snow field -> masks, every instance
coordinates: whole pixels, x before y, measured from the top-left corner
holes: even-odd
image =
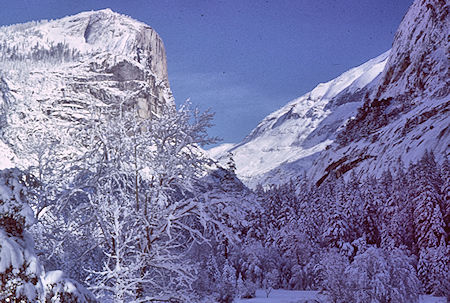
[[[317,292],[319,291],[301,291],[287,290],[279,289],[271,291],[267,299],[266,292],[262,289],[256,290],[256,297],[251,299],[239,299],[234,303],[311,303],[315,302],[322,303],[327,303],[324,297]],[[446,298],[442,297],[435,297],[428,295],[421,295],[418,303],[445,303],[447,302]]]

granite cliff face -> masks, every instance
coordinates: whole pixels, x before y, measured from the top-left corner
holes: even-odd
[[[423,96],[436,98],[447,96],[450,91],[449,54],[449,43],[448,34],[450,30],[449,14],[450,6],[446,0],[421,0],[414,2],[404,17],[396,33],[393,44],[392,52],[386,67],[382,74],[376,97],[381,98],[393,97],[398,99],[404,97],[404,101],[411,100],[417,97]]]
[[[57,20],[33,22],[9,26],[0,28],[0,120],[2,141],[0,148],[9,155],[13,153],[20,158],[21,147],[33,132],[55,129],[61,124],[82,123],[94,108],[99,111],[103,108],[120,107],[136,111],[139,117],[148,118],[159,113],[161,105],[166,104],[173,106],[173,99],[168,80],[165,49],[161,38],[150,26],[106,9],[99,11],[85,12]],[[17,128],[27,128],[22,137]]]
[[[394,168],[400,160],[405,166],[418,160],[426,150],[433,152],[439,163],[449,156],[450,95],[450,43],[448,36],[450,29],[449,1],[435,0],[416,0],[405,15],[395,36],[391,52],[386,65],[372,94],[367,96],[354,119],[350,120],[329,150],[323,152],[317,159],[309,174],[320,184],[330,174],[343,175],[352,170],[360,175],[371,174],[380,175],[383,171]]]

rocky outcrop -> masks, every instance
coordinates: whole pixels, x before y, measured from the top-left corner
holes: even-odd
[[[381,78],[381,82],[377,92],[377,98],[397,97],[405,96],[404,100],[411,100],[415,97],[423,95],[438,97],[448,96],[450,89],[450,85],[449,58],[450,60],[448,34],[450,30],[449,14],[450,4],[444,0],[416,0],[409,9],[397,31],[393,43],[392,52]]]
[[[30,94],[36,99],[45,100],[52,100],[52,104],[42,104],[52,112],[62,110],[56,105],[64,103],[64,110],[70,107],[70,100],[79,108],[82,103],[100,102],[106,104],[120,102],[137,107],[141,116],[145,118],[150,117],[162,103],[173,103],[168,80],[165,50],[162,40],[154,30],[147,25],[106,9],[100,11],[86,12],[49,22],[32,22],[28,24],[8,26],[0,29],[0,76],[20,88],[15,97],[19,99],[25,95]],[[24,70],[20,75],[11,72],[11,66]],[[29,87],[30,77],[33,84],[42,84]],[[8,93],[2,89],[3,96]],[[50,79],[54,85],[48,84]],[[84,94],[83,99],[78,95]]]

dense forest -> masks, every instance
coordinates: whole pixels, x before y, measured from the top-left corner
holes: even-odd
[[[149,120],[137,119],[134,113],[120,110],[106,113],[95,112],[88,123],[66,132],[59,138],[38,137],[30,152],[38,164],[25,171],[10,168],[1,172],[0,202],[1,260],[0,265],[1,297],[16,302],[93,302],[110,298],[115,302],[188,302],[214,299],[220,302],[232,302],[235,297],[253,297],[256,288],[264,288],[268,295],[272,289],[320,290],[333,302],[416,302],[420,293],[449,297],[449,250],[449,163],[437,164],[432,152],[428,152],[417,162],[406,167],[400,162],[379,177],[350,175],[346,177],[329,176],[320,186],[313,185],[306,176],[283,185],[249,191],[237,178],[232,153],[225,168],[218,166],[202,154],[198,146],[215,141],[205,134],[213,116],[208,112],[202,113],[186,104],[178,110],[167,106],[161,116]],[[69,154],[65,143],[81,144]]]

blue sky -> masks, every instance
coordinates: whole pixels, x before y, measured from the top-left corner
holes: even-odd
[[[108,8],[130,16],[148,24],[158,32],[165,43],[168,60],[169,78],[178,105],[188,98],[203,109],[210,108],[216,112],[215,125],[209,134],[223,138],[225,142],[237,142],[243,139],[257,124],[264,117],[295,98],[309,91],[319,83],[328,81],[349,69],[377,56],[390,48],[396,29],[413,0],[225,0],[184,0],[70,0],[1,0],[0,25],[10,24],[43,19],[54,19],[84,11]]]

